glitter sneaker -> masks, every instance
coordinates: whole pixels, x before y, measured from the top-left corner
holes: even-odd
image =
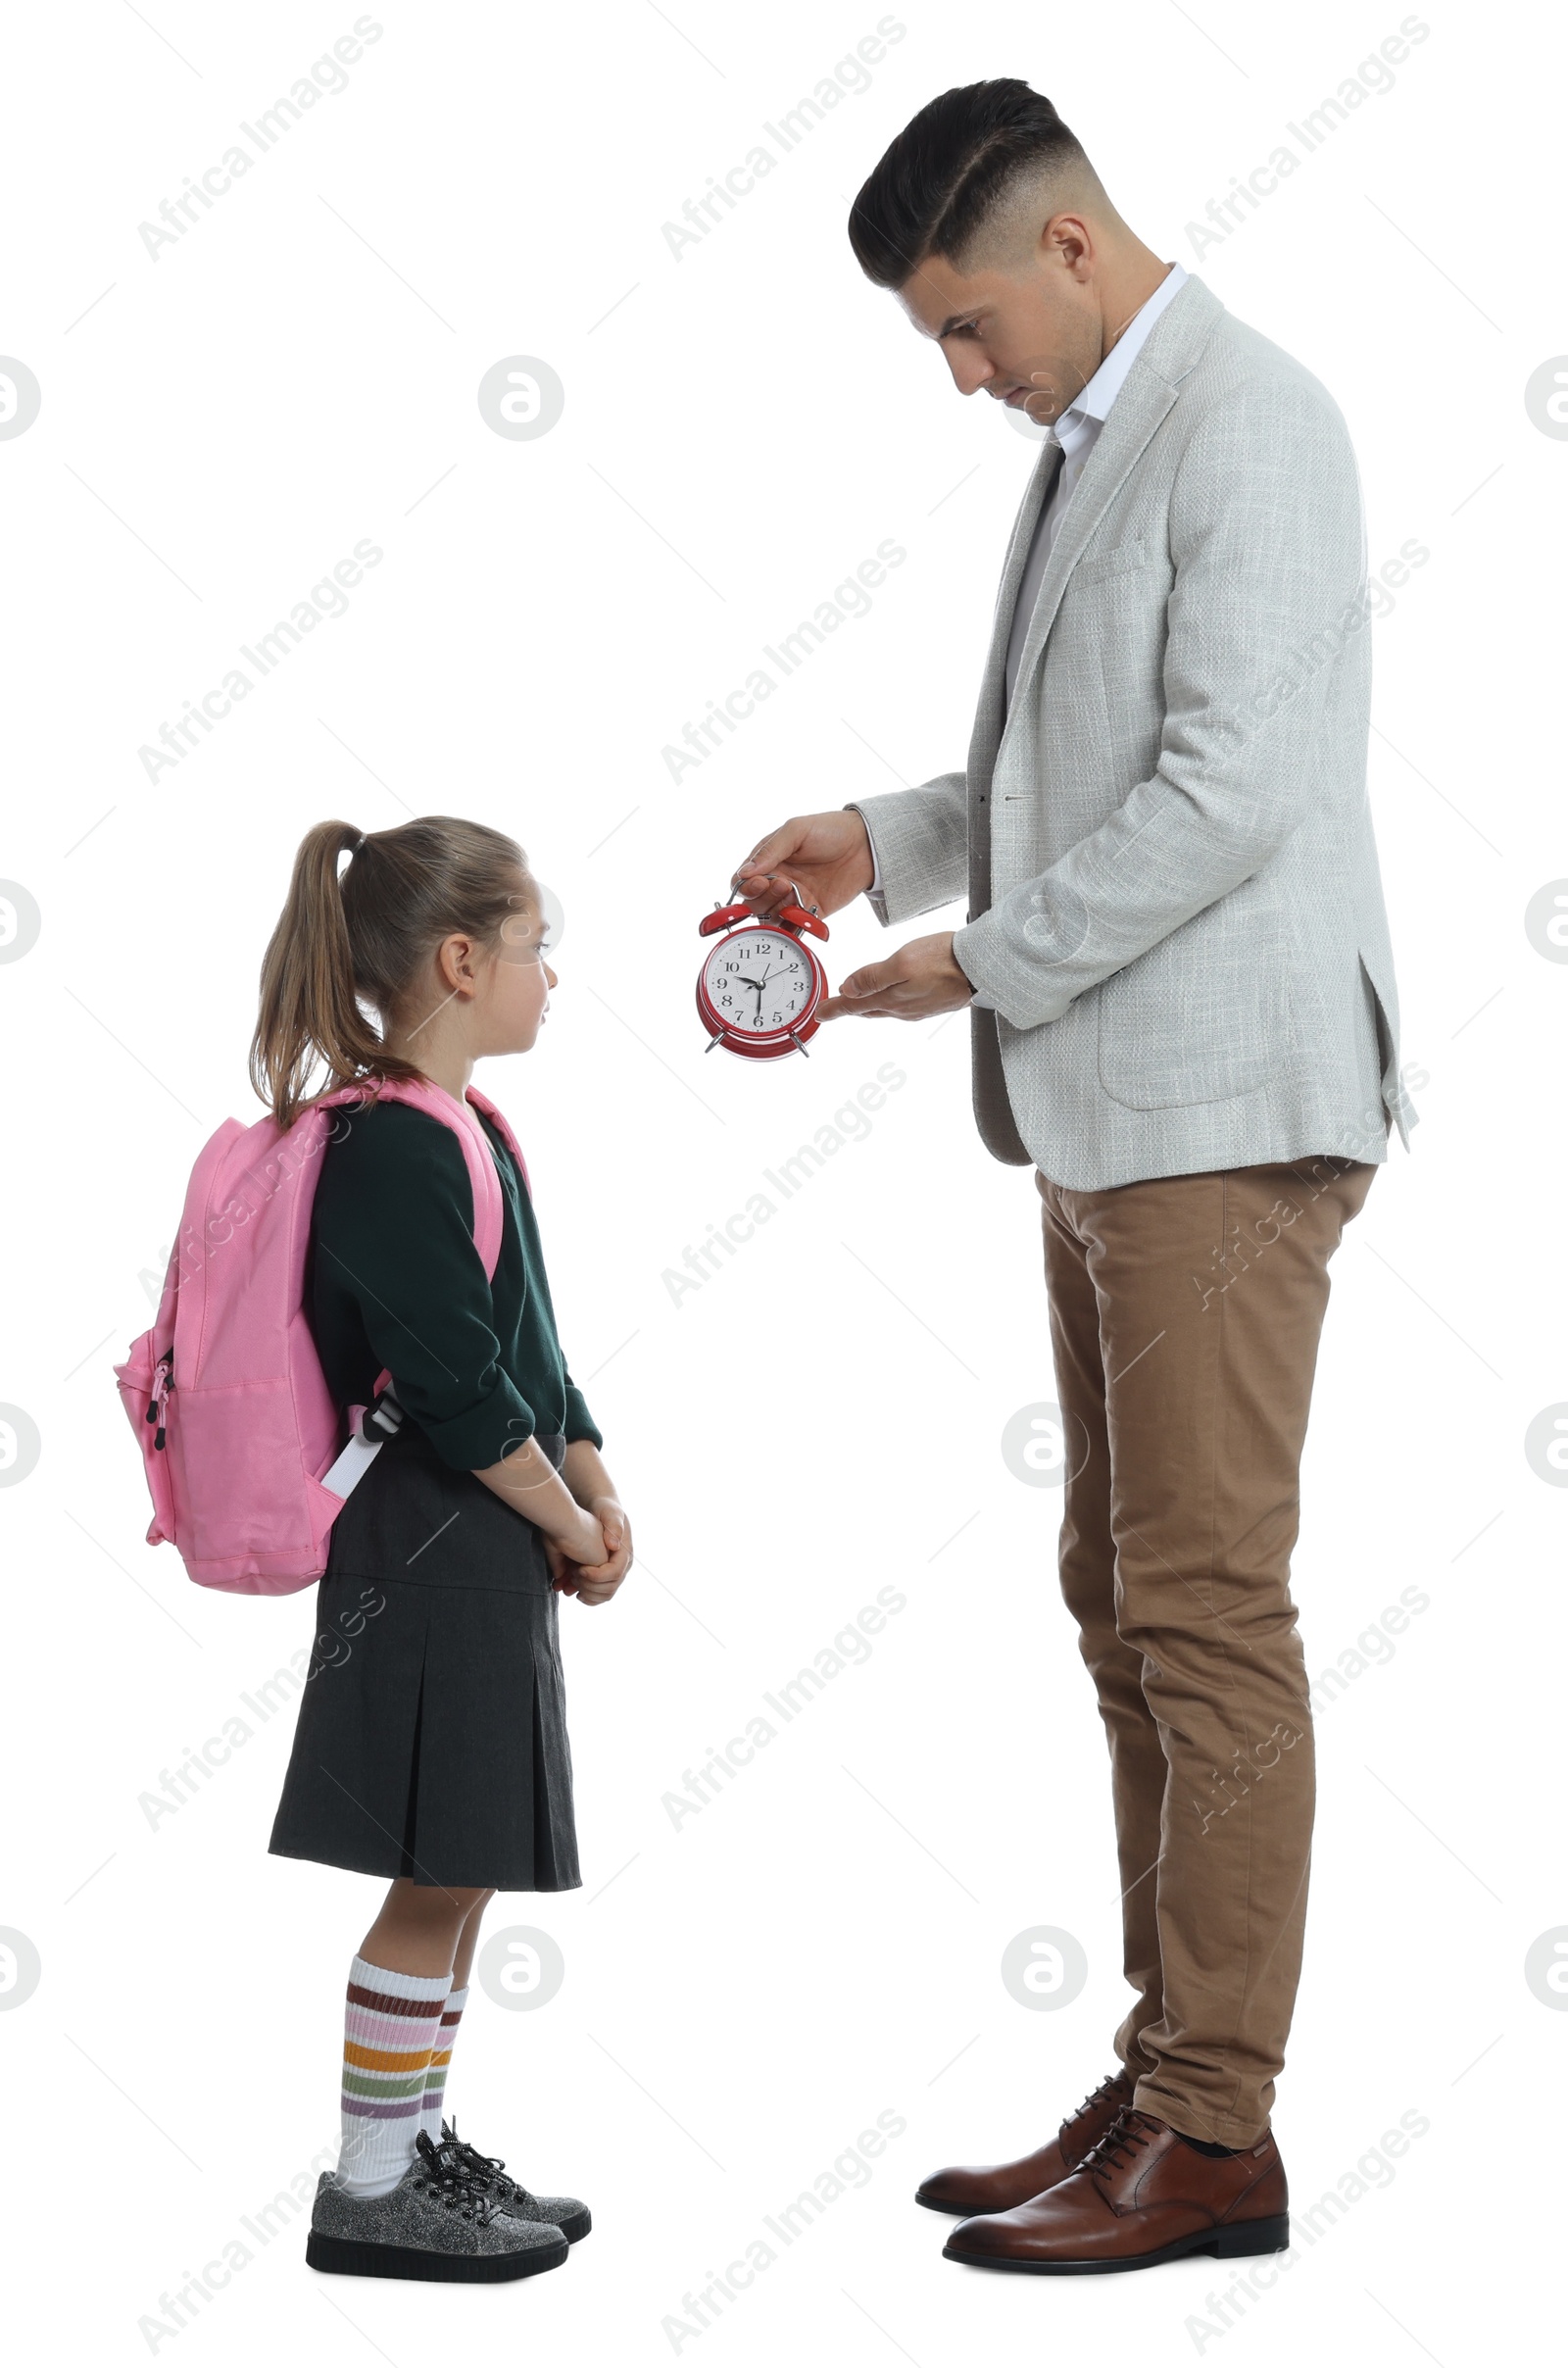
[[[413,2163],[396,2188],[379,2197],[354,2198],[332,2173],[321,2174],[305,2253],[310,2266],[319,2271],[348,2275],[446,2282],[503,2282],[557,2268],[567,2259],[567,2243],[559,2226],[506,2214],[486,2185],[467,2172],[448,2147],[437,2148],[421,2130]]]
[[[592,2227],[588,2206],[571,2196],[536,2196],[506,2173],[502,2159],[482,2156],[471,2145],[458,2138],[455,2122],[441,2121],[442,2140],[438,2151],[476,2184],[482,2184],[500,2210],[516,2220],[558,2227],[570,2245],[582,2239]]]

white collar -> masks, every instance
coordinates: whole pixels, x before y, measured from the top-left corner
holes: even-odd
[[[1121,333],[1074,403],[1065,410],[1051,431],[1066,452],[1071,452],[1085,423],[1102,424],[1155,321],[1187,281],[1189,273],[1176,262]]]

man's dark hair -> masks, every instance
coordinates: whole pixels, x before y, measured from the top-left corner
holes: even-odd
[[[1094,173],[1080,144],[1049,100],[1017,78],[1003,78],[951,89],[924,107],[893,141],[858,193],[850,214],[849,239],[864,273],[879,287],[901,287],[919,264],[933,255],[957,261],[1017,179],[1046,168],[1066,166]]]

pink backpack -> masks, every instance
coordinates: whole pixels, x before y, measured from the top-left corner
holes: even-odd
[[[300,1590],[323,1574],[331,1526],[346,1497],[322,1485],[345,1443],[344,1414],[332,1402],[305,1311],[304,1284],[314,1200],[337,1107],[362,1100],[362,1088],[349,1085],[315,1102],[284,1135],[270,1116],[249,1127],[228,1118],[210,1139],[193,1168],[155,1323],[115,1369],[124,1408],[141,1443],[154,1511],[146,1542],[173,1542],[197,1584],[244,1594],[274,1595]],[[430,1082],[388,1081],[378,1098],[410,1104],[452,1127],[463,1148],[473,1192],[475,1250],[493,1277],[502,1239],[504,1202],[492,1150],[476,1117]],[[494,1122],[527,1177],[520,1149],[496,1104],[470,1086],[466,1102]],[[362,1408],[349,1408],[348,1429],[357,1432]],[[378,1395],[392,1378],[384,1370],[375,1385]]]

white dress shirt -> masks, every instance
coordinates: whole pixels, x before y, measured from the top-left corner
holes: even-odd
[[[1173,263],[1163,280],[1124,329],[1079,396],[1048,430],[1048,440],[1059,446],[1063,456],[1052,490],[1037,521],[1015,606],[1005,663],[1006,700],[1010,708],[1019,665],[1040,587],[1060,519],[1104,421],[1152,326],[1189,276],[1182,266]]]
[[[1048,440],[1058,445],[1063,455],[1054,485],[1037,521],[1015,605],[1005,663],[1005,691],[1009,706],[1028,628],[1059,521],[1114,401],[1152,324],[1189,277],[1183,266],[1173,262],[1163,279],[1115,341],[1078,397],[1048,429]],[[873,849],[873,881],[867,893],[875,899],[881,888],[880,871]]]

